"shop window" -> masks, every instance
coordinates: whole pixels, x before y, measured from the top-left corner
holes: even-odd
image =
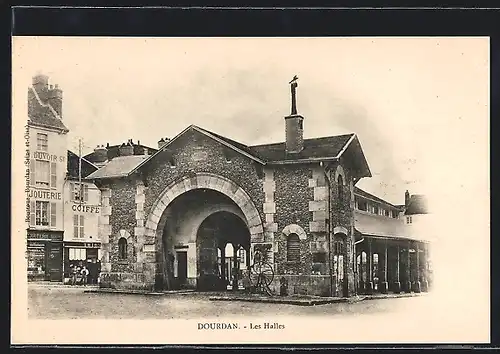
[[[287,241],[287,261],[294,262],[299,262],[300,260],[300,240],[298,235],[293,233],[288,236]]]
[[[37,150],[42,151],[48,151],[48,135],[43,133],[37,133]]]
[[[313,263],[326,263],[326,253],[324,252],[317,252],[312,254]]]
[[[57,210],[56,203],[51,203],[47,201],[32,201],[30,204],[30,225],[35,226],[48,226],[55,227],[57,219]]]
[[[84,238],[84,216],[82,215],[75,215],[73,216],[74,230],[74,238]]]
[[[373,213],[375,214],[379,214],[379,209],[378,205],[374,205],[373,208]]]
[[[342,203],[343,201],[344,196],[343,195],[343,179],[341,175],[339,175],[337,180],[338,194],[339,203]]]
[[[71,192],[71,199],[72,201],[81,202],[88,202],[88,185],[86,184],[75,183],[71,183],[71,188],[70,186]]]
[[[87,259],[87,250],[84,248],[70,248],[69,251],[69,260],[71,261],[75,260],[80,261],[78,260],[82,261]]]
[[[118,242],[118,253],[119,259],[123,260],[127,259],[127,240],[123,237],[121,237]]]

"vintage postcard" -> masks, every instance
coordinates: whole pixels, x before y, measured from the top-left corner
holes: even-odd
[[[13,114],[12,177],[12,344],[237,344],[488,343],[490,330],[489,153],[489,39],[480,37],[220,38],[14,37],[12,41]]]

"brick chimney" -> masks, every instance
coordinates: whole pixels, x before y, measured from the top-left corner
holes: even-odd
[[[405,207],[408,207],[410,199],[410,195],[408,190],[406,190],[405,195]]]
[[[62,119],[62,101],[63,91],[59,88],[57,84],[56,83],[54,87],[53,88],[51,84],[47,94],[48,102],[58,114]]]
[[[131,139],[129,139],[127,143],[123,143],[119,148],[119,155],[122,156],[129,156],[134,155],[134,147]]]
[[[107,148],[103,145],[99,146],[99,144],[94,150],[94,163],[100,164],[106,162],[108,159],[107,152]]]
[[[160,149],[171,140],[168,138],[161,138],[158,142],[158,149]]]
[[[296,76],[290,81],[291,89],[291,114],[285,117],[285,129],[286,141],[285,143],[286,153],[292,154],[301,152],[303,149],[303,123],[304,117],[297,113],[296,96],[296,89],[298,86],[297,81],[298,77]]]

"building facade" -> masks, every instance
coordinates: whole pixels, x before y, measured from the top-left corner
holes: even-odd
[[[200,290],[238,289],[250,286],[255,265],[263,260],[270,268],[268,290],[275,294],[281,293],[283,284],[288,294],[307,294],[325,296],[351,296],[359,292],[417,290],[417,285],[400,287],[399,266],[406,271],[411,266],[400,253],[410,242],[397,228],[403,225],[399,216],[400,209],[356,188],[356,183],[362,178],[372,176],[356,134],[309,139],[303,139],[304,117],[297,113],[295,98],[296,83],[292,83],[292,113],[285,118],[285,142],[248,146],[192,124],[172,139],[160,139],[158,151],[150,155],[137,155],[129,144],[120,145],[120,155],[89,175],[86,179],[94,182],[101,191],[102,216],[101,220],[102,264],[101,287],[160,290],[190,287]],[[372,277],[376,273],[373,267],[374,249],[384,268],[374,286]],[[373,208],[363,212],[360,208],[369,201]],[[230,243],[233,257],[226,251]]]
[[[28,90],[28,116],[27,133],[29,137],[29,144],[26,154],[29,159],[29,175],[27,175],[27,219],[28,223],[27,240],[28,280],[41,280],[62,281],[62,247],[64,227],[62,215],[63,211],[63,186],[66,173],[67,155],[67,136],[68,130],[62,120],[62,92],[58,86],[49,85],[48,77],[44,75],[35,75],[33,79],[32,85]]]
[[[63,265],[64,283],[70,282],[72,271],[78,267],[86,266],[89,271],[88,282],[91,284],[96,284],[100,270],[100,249],[101,245],[99,237],[98,227],[99,217],[101,209],[100,202],[100,190],[92,183],[84,179],[88,175],[98,169],[95,165],[85,159],[70,151],[67,151],[67,175],[63,186],[64,214]]]

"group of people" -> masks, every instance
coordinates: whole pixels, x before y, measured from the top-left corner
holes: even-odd
[[[89,271],[87,267],[85,265],[81,266],[75,266],[71,264],[70,267],[71,282],[70,280],[71,285],[87,285],[88,283],[88,279]]]

